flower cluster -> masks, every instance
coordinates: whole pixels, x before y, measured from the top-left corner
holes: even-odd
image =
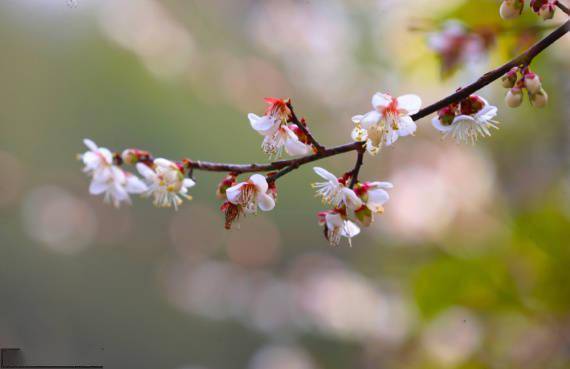
[[[356,182],[351,189],[349,183],[354,174],[350,171],[339,178],[323,168],[315,167],[314,172],[325,180],[317,183],[312,184],[317,191],[317,196],[321,197],[324,204],[330,205],[332,209],[318,213],[319,222],[324,228],[324,234],[329,243],[334,246],[339,244],[342,237],[347,238],[350,245],[352,238],[360,233],[360,227],[349,218],[349,211],[353,212],[355,217],[361,225],[368,226],[372,223],[375,214],[383,213],[385,203],[389,200],[389,196],[385,189],[393,188],[392,184],[388,182]]]
[[[84,142],[89,150],[79,156],[85,166],[83,171],[91,177],[89,192],[93,195],[99,195],[104,194],[104,199],[118,207],[123,203],[131,203],[130,194],[137,194],[154,197],[154,205],[162,207],[174,206],[176,210],[182,202],[182,198],[191,199],[187,194],[189,188],[196,184],[190,178],[184,178],[184,169],[181,165],[165,159],[160,159],[151,160],[147,152],[134,149],[127,149],[121,155],[112,153],[106,148],[99,147],[91,140],[85,138]],[[119,165],[123,163],[135,164],[144,181],[135,175],[122,169]]]
[[[396,142],[398,138],[410,135],[416,131],[417,127],[411,116],[420,110],[422,102],[418,96],[410,94],[395,98],[388,94],[378,92],[372,96],[372,110],[363,115],[356,115],[351,118],[355,126],[352,133],[353,140],[357,142],[365,142],[367,151],[372,155],[376,155],[384,145],[388,146]]]
[[[265,100],[268,104],[265,114],[261,117],[251,112],[248,116],[252,128],[264,137],[262,144],[262,150],[271,157],[280,157],[284,149],[288,155],[294,156],[307,154],[312,147],[308,144],[308,139],[295,123],[290,122],[293,116],[288,100],[273,98],[266,98]],[[299,124],[305,124],[302,120]]]
[[[220,209],[226,215],[225,228],[230,229],[232,225],[241,215],[256,214],[258,209],[266,212],[272,210],[275,206],[277,191],[274,181],[268,182],[265,176],[258,174],[253,175],[246,181],[237,183],[237,174],[231,172],[218,184],[217,194],[221,199],[225,200]]]
[[[537,74],[531,71],[529,67],[520,68],[518,67],[514,67],[502,77],[502,86],[508,89],[505,99],[506,104],[510,107],[513,108],[519,107],[522,103],[523,99],[523,90],[526,89],[531,105],[538,108],[546,106],[548,99],[548,95],[542,86],[540,78]]]
[[[446,136],[452,136],[457,142],[468,142],[475,143],[479,136],[491,136],[490,129],[497,129],[497,122],[493,120],[497,113],[497,108],[491,105],[483,98],[477,95],[471,95],[465,99],[441,109],[437,112],[437,116],[433,118],[432,123],[435,128]]]
[[[537,15],[541,16],[544,20],[548,20],[553,18],[555,13],[556,7],[556,0],[530,0],[530,7]],[[519,17],[522,13],[525,4],[525,0],[503,0],[500,7],[500,14],[503,19],[513,19]]]
[[[495,33],[488,27],[470,30],[461,21],[451,20],[444,23],[441,31],[432,33],[428,37],[428,45],[438,56],[441,61],[441,70],[444,77],[450,74],[463,64],[468,63],[476,62],[484,57],[489,49],[493,46],[495,39]]]

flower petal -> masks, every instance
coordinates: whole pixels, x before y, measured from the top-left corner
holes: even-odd
[[[368,200],[366,204],[367,207],[374,212],[378,212],[382,207],[390,198],[388,192],[382,189],[376,189],[374,190],[368,191]]]
[[[354,191],[348,188],[344,187],[342,190],[343,197],[343,201],[349,209],[354,210],[359,209],[362,205],[362,200],[358,197]]]
[[[231,187],[226,190],[226,194],[228,201],[236,205],[240,204],[239,203],[239,199],[241,192],[241,188],[246,184],[242,182],[235,185]]]
[[[337,184],[338,182],[338,180],[336,176],[325,169],[320,167],[314,167],[313,169],[316,174],[328,181],[330,181]]]
[[[266,194],[268,188],[268,184],[266,179],[265,176],[258,174],[253,174],[249,179],[249,181],[255,185],[257,189],[258,192]]]
[[[360,122],[362,128],[367,129],[375,125],[379,122],[381,118],[381,114],[377,111],[373,110],[365,114],[362,118]]]
[[[392,96],[388,94],[381,93],[377,92],[379,93],[374,94],[371,101],[372,105],[375,109],[384,108],[388,106],[392,101]]]
[[[95,142],[89,139],[84,139],[83,142],[88,149],[92,151],[96,151],[98,150],[98,146],[95,143]]]
[[[407,116],[403,116],[399,118],[399,124],[398,135],[402,137],[407,136],[412,134],[416,131],[417,127],[416,123],[413,121],[411,117]]]
[[[273,117],[265,116],[260,117],[255,114],[251,113],[247,115],[253,129],[263,135],[266,135],[274,131],[274,129],[278,127],[278,122]]]
[[[101,194],[107,190],[108,186],[109,185],[105,182],[101,182],[93,180],[90,184],[89,191],[89,193],[93,195],[97,195]]]
[[[346,237],[350,239],[350,238],[354,237],[360,233],[360,228],[353,222],[349,220],[345,221],[341,232],[342,236]]]
[[[352,122],[356,124],[360,124],[361,121],[363,117],[363,115],[356,115],[352,117]]]
[[[272,210],[275,206],[275,200],[270,196],[265,193],[258,193],[257,198],[257,203],[259,207],[262,211],[268,211]]]
[[[439,131],[443,133],[446,133],[452,130],[452,125],[443,125],[440,120],[438,116],[437,116],[432,119],[432,125]]]
[[[145,164],[141,163],[136,163],[136,167],[138,171],[144,178],[148,180],[152,180],[156,177],[156,173],[150,168]]]
[[[398,104],[398,109],[402,111],[405,115],[411,115],[417,113],[420,109],[422,104],[422,100],[419,96],[411,94],[406,94],[408,95],[403,95],[397,98]]]
[[[134,175],[130,174],[128,175],[127,176],[127,180],[125,188],[128,193],[139,194],[148,191],[148,187],[147,186],[144,182]]]
[[[185,188],[190,188],[196,185],[195,181],[189,178],[185,178],[182,182],[182,186]]]
[[[377,181],[369,183],[369,187],[372,189],[384,188],[389,189],[393,188],[394,186],[391,182],[381,181]]]

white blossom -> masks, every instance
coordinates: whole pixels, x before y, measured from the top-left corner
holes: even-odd
[[[350,246],[352,246],[351,239],[360,233],[360,228],[353,222],[346,219],[343,215],[335,210],[319,213],[319,218],[320,222],[325,228],[325,235],[327,239],[332,246],[335,246],[339,244],[342,237],[347,238]]]
[[[188,189],[194,186],[195,182],[191,179],[185,177],[183,173],[176,163],[165,159],[159,158],[154,160],[154,170],[145,164],[141,163],[137,163],[137,169],[144,178],[148,184],[147,196],[153,196],[154,199],[153,204],[158,207],[169,207],[173,206],[177,210],[179,205],[183,202],[182,198],[191,199],[191,196],[188,195]]]
[[[315,173],[327,181],[323,182],[318,182],[311,185],[315,188],[317,196],[321,197],[324,204],[330,204],[336,207],[343,205],[352,210],[357,209],[362,206],[362,202],[358,197],[354,191],[346,186],[346,180],[339,180],[335,175],[320,167],[313,167]]]
[[[365,141],[367,150],[371,154],[375,156],[384,145],[391,145],[400,137],[406,136],[414,133],[417,127],[411,116],[419,111],[421,107],[421,100],[418,96],[410,94],[394,98],[388,94],[380,93],[376,93],[372,98],[372,102],[373,110],[363,115],[356,115],[352,119],[356,126],[352,133],[352,138],[356,141]]]
[[[253,174],[247,181],[239,183],[227,189],[226,194],[228,201],[233,204],[242,206],[245,213],[248,214],[256,213],[258,208],[264,211],[271,211],[275,206],[275,200],[267,192],[269,187],[266,179],[263,175],[257,174]]]

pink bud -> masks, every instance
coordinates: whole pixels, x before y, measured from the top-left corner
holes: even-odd
[[[530,99],[532,106],[536,107],[537,108],[541,108],[545,107],[548,101],[548,95],[545,90],[541,88],[538,92],[535,93],[530,95]]]
[[[524,5],[524,0],[504,0],[501,5],[500,10],[500,15],[503,19],[508,20],[516,18],[520,16],[522,12]]]
[[[506,104],[510,107],[513,108],[519,107],[522,103],[523,99],[522,89],[515,87],[509,90],[508,89],[505,99]]]
[[[524,79],[525,86],[529,92],[530,94],[534,94],[538,92],[539,92],[542,87],[540,79],[538,75],[532,72],[528,72],[530,73],[525,74]]]
[[[553,18],[555,13],[555,5],[551,3],[547,4],[546,4],[541,7],[538,13],[544,20],[548,20]]]
[[[505,74],[502,78],[502,84],[504,88],[510,88],[514,87],[516,83],[518,78],[517,73],[518,68],[515,67]]]

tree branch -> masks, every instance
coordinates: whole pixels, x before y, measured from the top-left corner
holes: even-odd
[[[558,0],[557,2],[556,0],[556,5],[565,13],[568,15],[570,15],[570,8],[569,8],[563,4],[562,4],[560,0]]]
[[[290,109],[291,115],[291,119],[294,124],[298,126],[301,131],[306,135],[312,145],[317,151],[317,152],[321,152],[325,150],[325,148],[321,145],[319,143],[314,137],[309,130],[308,127],[299,120],[295,113],[292,105],[290,99],[287,103],[288,108]]]
[[[278,171],[267,178],[273,181],[305,164],[352,151],[358,151],[356,164],[352,172],[351,187],[355,185],[358,179],[358,175],[363,162],[364,151],[362,142],[352,142],[330,148],[326,148],[318,143],[304,124],[296,116],[289,101],[288,106],[291,110],[292,122],[298,126],[308,138],[317,151],[315,154],[293,159],[276,161],[270,163],[234,164],[185,159],[181,162],[188,171],[199,170],[217,172],[228,172],[241,173]],[[456,92],[422,109],[410,117],[415,121],[427,116],[451,104],[458,102],[500,78],[515,66],[528,65],[541,52],[570,31],[570,22],[569,20],[523,53],[505,64],[485,74],[476,81]],[[568,8],[558,2],[557,4],[563,11],[567,12]],[[154,160],[149,156],[148,161]]]

